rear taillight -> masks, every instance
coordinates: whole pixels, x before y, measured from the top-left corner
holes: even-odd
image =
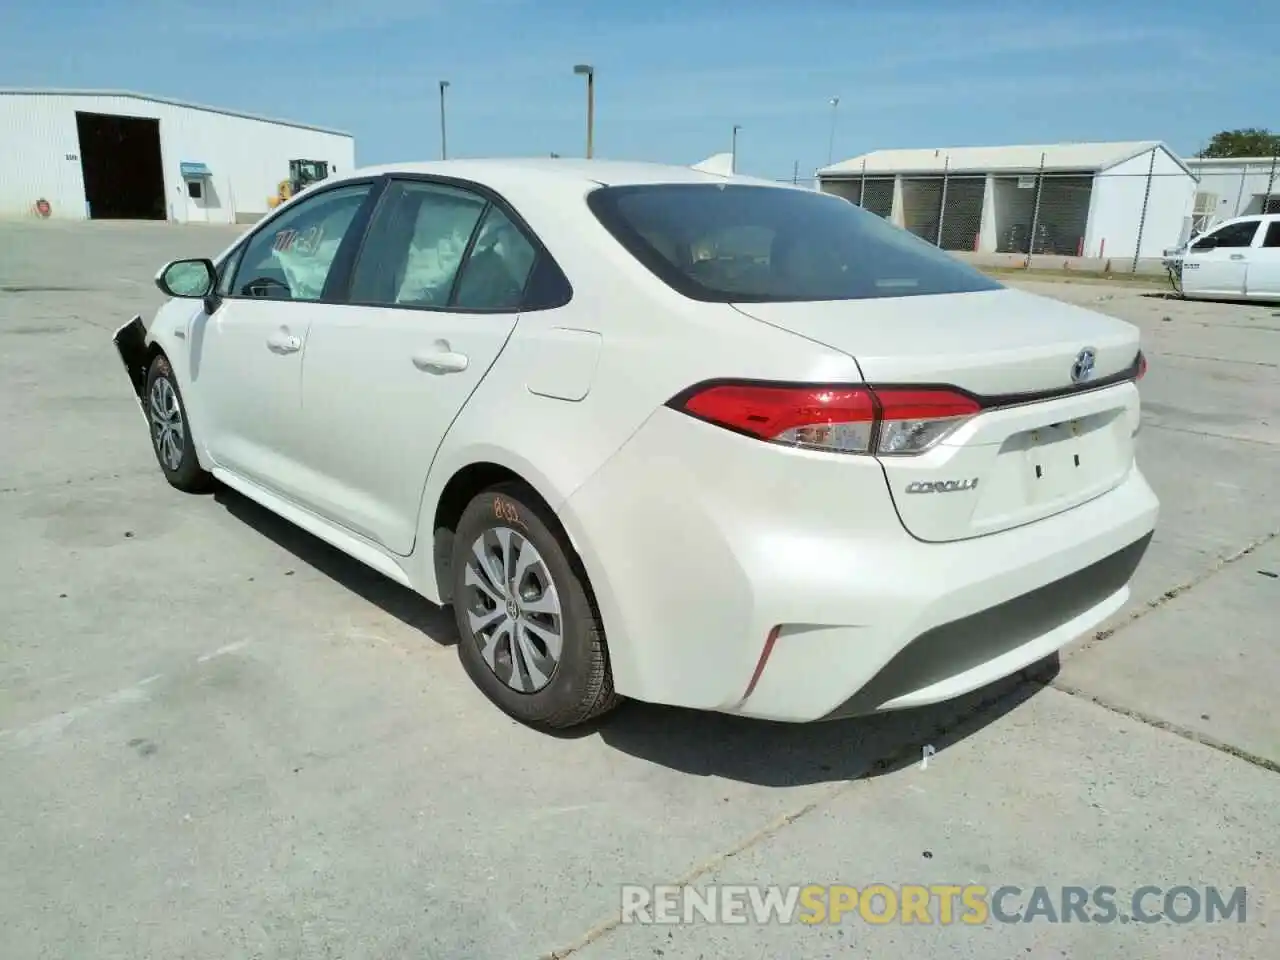
[[[969,397],[948,390],[912,390],[881,389],[874,392],[880,404],[880,426],[876,451],[879,455],[912,455],[928,449],[981,411],[979,403]]]
[[[694,390],[674,400],[672,406],[705,421],[774,443],[836,453],[892,455],[912,455],[924,452],[981,410],[976,400],[954,391],[941,389],[872,388],[862,385],[784,385],[749,383],[722,383]]]
[[[1144,377],[1147,370],[1147,360],[1144,353],[1140,351],[1137,357],[1137,371],[1135,379],[1140,380]]]

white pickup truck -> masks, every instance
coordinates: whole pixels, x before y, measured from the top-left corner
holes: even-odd
[[[1217,224],[1182,247],[1165,251],[1164,261],[1180,294],[1187,298],[1251,299],[1280,301],[1280,214],[1237,217]]]

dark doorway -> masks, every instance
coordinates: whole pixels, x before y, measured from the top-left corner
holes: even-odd
[[[167,220],[158,119],[76,112],[76,118],[89,219],[136,219]]]

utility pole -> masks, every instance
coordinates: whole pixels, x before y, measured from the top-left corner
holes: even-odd
[[[731,167],[731,173],[736,173],[737,143],[738,133],[741,129],[740,125],[735,124],[732,129]]]
[[[1275,185],[1277,176],[1277,163],[1278,157],[1273,155],[1271,162],[1269,177],[1265,195],[1262,204],[1261,212],[1264,214],[1270,214],[1272,205],[1273,189]]]
[[[586,157],[589,159],[593,157],[594,100],[594,66],[587,64],[579,64],[574,66],[574,74],[586,76],[587,98],[587,128]]]
[[[450,85],[449,80],[440,80],[439,85],[440,109],[441,150],[441,160],[447,159],[447,141],[446,120],[445,91]]]

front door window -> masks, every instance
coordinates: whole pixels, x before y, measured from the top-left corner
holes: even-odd
[[[338,248],[372,186],[366,182],[332,189],[303,200],[260,230],[247,244],[230,286],[229,296],[292,301],[318,301],[321,297]]]

